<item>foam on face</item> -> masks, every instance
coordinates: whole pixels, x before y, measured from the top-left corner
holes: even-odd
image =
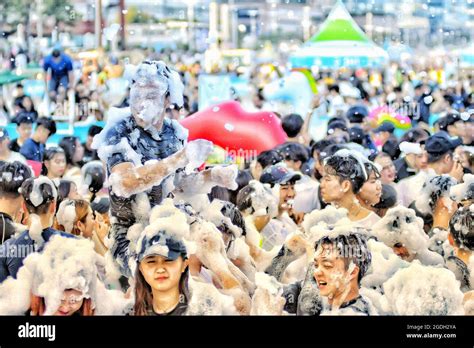
[[[94,243],[86,239],[67,238],[60,236],[53,236],[46,245],[42,252],[30,254],[24,261],[24,266],[19,270],[16,281],[11,278],[0,285],[0,313],[22,315],[30,308],[29,300],[31,294],[44,298],[46,307],[44,315],[53,315],[59,308],[65,289],[73,289],[79,291],[83,298],[90,298],[96,314],[122,315],[131,307],[131,302],[125,299],[122,292],[107,290],[99,278],[100,274],[99,269],[103,263],[103,259],[94,251]],[[17,303],[5,299],[12,299],[12,294]]]

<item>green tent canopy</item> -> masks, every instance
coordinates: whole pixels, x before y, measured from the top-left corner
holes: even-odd
[[[27,78],[27,76],[23,75],[17,75],[8,70],[6,71],[0,72],[0,86],[2,86],[8,84],[15,83],[23,80]]]
[[[388,59],[387,53],[381,48],[371,41],[353,19],[341,1],[338,1],[335,5],[317,33],[306,42],[303,47],[290,57],[290,62],[293,68],[299,67],[308,68],[315,66],[323,68],[336,68],[347,67],[351,68],[370,67],[376,67],[384,64]]]

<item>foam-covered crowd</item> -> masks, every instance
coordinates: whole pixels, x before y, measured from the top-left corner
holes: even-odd
[[[204,164],[213,151],[213,144],[205,139],[188,140],[188,130],[167,115],[183,106],[184,87],[179,74],[161,61],[146,61],[127,70],[131,83],[128,106],[108,110],[105,127],[91,126],[86,144],[73,137],[64,137],[57,146],[45,148],[48,138],[56,132],[56,124],[51,118],[20,115],[16,120],[19,138],[11,140],[6,129],[0,128],[0,315],[421,315],[474,315],[474,177],[473,173],[474,109],[448,110],[432,130],[420,119],[398,139],[392,122],[383,122],[374,129],[368,122],[368,108],[362,104],[350,105],[330,118],[326,126],[327,133],[318,140],[312,139],[308,131],[310,116],[294,114],[279,116],[287,141],[252,158],[241,168],[234,164]],[[41,174],[36,176],[28,161],[42,162]],[[333,87],[327,104],[334,104],[340,89]],[[315,99],[313,109],[320,108],[322,101]]]

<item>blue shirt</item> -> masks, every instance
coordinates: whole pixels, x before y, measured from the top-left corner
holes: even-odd
[[[0,283],[4,281],[9,276],[16,278],[18,271],[23,264],[23,260],[31,253],[36,251],[40,252],[43,248],[38,246],[33,239],[29,236],[29,230],[23,232],[16,238],[9,238],[0,248]],[[43,247],[53,235],[60,235],[69,238],[77,238],[76,236],[49,228],[45,228],[42,233],[42,237],[45,241]]]
[[[46,56],[44,60],[43,69],[47,72],[51,68],[52,77],[58,80],[65,76],[68,76],[68,72],[73,70],[72,60],[69,56],[65,54],[60,54],[60,61],[56,61],[52,55]]]
[[[25,141],[20,150],[20,153],[28,160],[42,162],[45,148],[45,145],[37,142],[30,138]]]

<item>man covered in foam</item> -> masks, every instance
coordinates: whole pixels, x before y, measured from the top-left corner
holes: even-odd
[[[174,174],[182,168],[193,177],[194,182],[200,182],[201,176],[205,182],[212,180],[225,187],[230,186],[228,178],[235,172],[230,167],[224,175],[221,170],[217,174],[211,168],[210,172],[191,173],[203,163],[212,150],[212,143],[201,139],[187,143],[188,132],[175,120],[165,118],[165,109],[169,106],[181,107],[183,103],[183,86],[178,73],[170,69],[162,61],[145,61],[137,67],[128,67],[126,74],[131,81],[130,100],[130,108],[120,109],[112,109],[108,116],[107,124],[102,132],[94,137],[92,147],[98,150],[98,156],[107,166],[111,207],[112,222],[110,251],[117,262],[123,275],[129,278],[128,260],[127,247],[129,242],[126,237],[127,229],[139,220],[147,219],[150,208],[158,204],[176,187],[191,187],[183,182],[183,174],[176,180]]]
[[[438,254],[429,250],[429,238],[425,233],[423,229],[423,220],[417,216],[413,210],[402,206],[398,206],[388,210],[384,218],[383,218],[372,227],[372,232],[377,238],[377,239],[393,249],[396,254],[404,260],[410,262],[416,259],[427,265],[432,265],[443,264],[443,258]]]

